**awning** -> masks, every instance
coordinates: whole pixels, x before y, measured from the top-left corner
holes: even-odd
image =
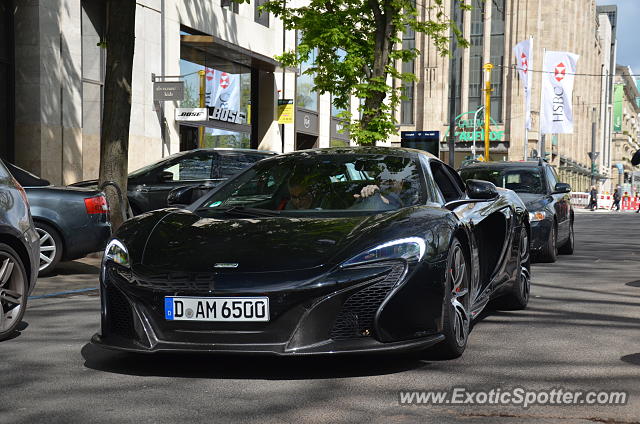
[[[181,59],[204,66],[231,73],[244,73],[241,67],[254,68],[268,72],[295,72],[295,70],[281,67],[279,63],[274,59],[228,42],[214,36],[206,35],[181,35]]]

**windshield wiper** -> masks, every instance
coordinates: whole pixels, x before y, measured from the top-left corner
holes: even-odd
[[[218,211],[228,215],[237,216],[267,217],[280,216],[280,211],[275,211],[266,209],[246,207],[244,206],[232,206],[227,208],[209,208],[205,207],[196,209],[199,211]]]

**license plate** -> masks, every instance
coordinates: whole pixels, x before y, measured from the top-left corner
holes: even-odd
[[[268,297],[222,297],[208,298],[186,297],[165,297],[165,320],[209,321],[231,321],[236,322],[259,321],[269,321],[269,301]]]

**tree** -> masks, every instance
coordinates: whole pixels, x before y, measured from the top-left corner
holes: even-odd
[[[126,192],[127,188],[129,132],[131,105],[132,71],[135,35],[136,0],[107,0],[107,26],[106,39],[100,44],[107,49],[104,94],[103,119],[101,132],[100,151],[99,182],[100,187],[106,182],[115,182],[121,190],[121,197],[111,184],[104,187],[110,209],[112,227],[115,231],[126,218],[122,212],[127,202]]]
[[[332,92],[336,107],[346,110],[340,114],[345,120],[351,136],[358,144],[373,144],[377,141],[384,140],[397,131],[394,113],[402,99],[402,87],[390,84],[391,78],[409,82],[417,80],[415,74],[398,72],[397,61],[411,61],[421,53],[415,48],[402,49],[401,31],[409,29],[428,35],[433,44],[443,56],[449,54],[449,45],[452,32],[461,47],[469,46],[459,29],[447,14],[443,0],[430,0],[430,6],[424,5],[428,0],[417,3],[413,0],[311,0],[307,5],[300,7],[288,7],[286,0],[270,0],[261,7],[281,19],[286,29],[297,31],[299,39],[297,50],[287,52],[276,58],[286,66],[299,66],[314,57],[311,64],[304,72],[315,76],[315,90],[321,93]],[[362,119],[353,119],[349,109],[349,103],[352,95],[364,102],[359,107]],[[425,20],[418,19],[418,8],[426,11],[429,18]],[[463,2],[455,0],[462,9],[469,9]]]

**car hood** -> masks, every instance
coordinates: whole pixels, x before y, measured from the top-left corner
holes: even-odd
[[[549,202],[549,196],[544,194],[522,193],[516,193],[520,198],[526,207],[529,212],[538,211],[544,209]]]
[[[341,217],[337,218],[283,217],[223,219],[204,218],[185,210],[166,215],[153,229],[147,240],[141,262],[144,267],[164,272],[188,270],[192,272],[211,272],[216,270],[215,264],[237,264],[236,272],[260,272],[308,269],[336,263],[349,258],[351,253],[344,250],[378,225],[367,225],[376,219],[372,216]]]

